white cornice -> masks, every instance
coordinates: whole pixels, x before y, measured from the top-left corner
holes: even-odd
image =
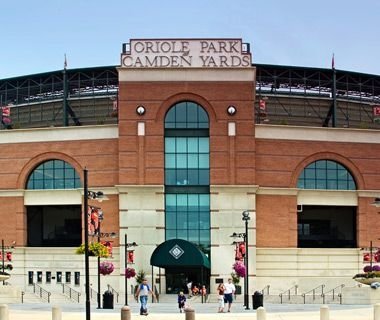
[[[192,68],[170,69],[165,68],[145,69],[138,69],[118,68],[119,74],[119,82],[132,82],[155,81],[167,82],[176,81],[203,81],[244,82],[250,82],[254,83],[255,79],[255,68],[249,68],[245,69],[241,68],[224,68],[216,69]]]
[[[100,125],[98,126],[82,126],[60,127],[37,128],[10,130],[0,130],[0,144],[21,143],[41,142],[60,141],[90,140],[109,139],[118,139],[118,125]]]
[[[380,130],[357,129],[345,128],[327,128],[313,127],[291,126],[269,125],[262,125],[260,124],[255,126],[255,137],[258,139],[285,140],[317,141],[338,142],[361,143],[365,143],[380,144]]]

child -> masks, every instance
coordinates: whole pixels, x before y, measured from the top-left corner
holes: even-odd
[[[186,297],[182,291],[181,291],[178,296],[178,304],[180,311],[181,314],[182,312],[183,311],[185,307]]]

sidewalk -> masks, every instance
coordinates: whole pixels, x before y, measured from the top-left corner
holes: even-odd
[[[268,304],[263,307],[265,307],[267,320],[320,320],[320,305],[290,305]],[[200,320],[229,319],[233,320],[256,319],[256,310],[245,310],[242,305],[234,304],[231,313],[217,313],[217,303],[208,303],[206,304],[195,304],[191,306],[195,311],[195,319]],[[9,320],[52,320],[52,309],[53,305],[47,304],[9,304]],[[367,305],[363,306],[343,305],[329,305],[330,320],[372,320],[374,312],[372,306]],[[185,314],[179,312],[176,303],[166,303],[152,304],[148,304],[150,314],[146,317],[152,320],[176,320],[185,319]],[[96,320],[119,320],[121,312],[122,304],[117,304],[114,309],[96,309],[96,305],[92,305],[91,312],[91,319]],[[81,320],[85,319],[85,311],[83,305],[71,304],[60,305],[62,312],[62,320]],[[132,319],[140,319],[146,316],[139,316],[139,305],[134,302],[130,304],[132,315]]]

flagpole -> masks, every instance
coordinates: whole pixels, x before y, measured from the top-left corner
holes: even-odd
[[[63,126],[68,126],[67,103],[68,94],[67,81],[67,76],[66,72],[67,64],[66,53],[64,56],[64,60],[63,79]]]
[[[332,88],[333,107],[332,120],[332,127],[336,127],[337,125],[337,121],[336,117],[337,107],[336,88],[336,74],[335,63],[334,54],[333,52],[332,61],[332,68],[333,74],[332,83],[333,81]]]

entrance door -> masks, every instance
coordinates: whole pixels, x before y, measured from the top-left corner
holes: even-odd
[[[186,268],[182,267],[178,268],[165,268],[166,280],[166,294],[177,294],[181,291],[188,294],[187,283],[191,281],[195,285],[199,287],[205,285],[207,289],[209,286],[210,270],[206,268],[202,267],[196,268]]]

